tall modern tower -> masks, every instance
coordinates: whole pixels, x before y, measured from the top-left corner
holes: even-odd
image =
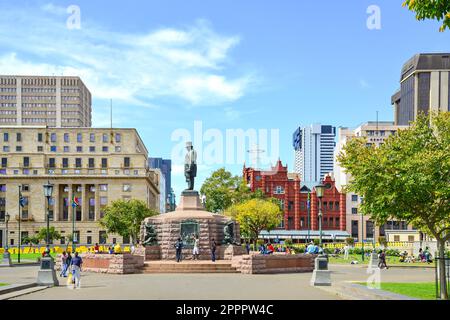
[[[0,125],[11,126],[44,126],[61,128],[62,127],[91,127],[91,94],[90,92],[79,77],[49,76],[6,76],[0,75]]]
[[[155,169],[160,169],[161,172],[164,177],[165,183],[165,194],[166,200],[165,198],[166,204],[167,204],[171,205],[170,201],[173,196],[172,193],[173,191],[171,185],[171,160],[169,159],[155,158],[149,158],[149,167]]]
[[[391,102],[394,107],[394,115],[395,125],[409,125],[411,121],[415,121],[419,112],[423,112],[427,114],[431,111],[450,111],[450,53],[441,53],[439,54],[417,54],[405,63],[401,71],[400,88],[392,97]]]
[[[295,159],[295,173],[299,174],[303,185],[307,185],[310,189],[321,181],[325,175],[333,171],[333,166],[334,150],[336,145],[335,141],[336,133],[336,128],[330,125],[313,124],[305,127],[300,127],[293,133],[293,143]]]

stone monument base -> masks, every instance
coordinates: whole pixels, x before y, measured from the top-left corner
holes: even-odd
[[[1,260],[0,267],[11,267],[12,265],[10,254],[9,252],[5,252],[3,255],[2,262]]]
[[[56,275],[56,271],[55,271],[53,258],[49,257],[45,257],[41,259],[40,271],[39,269],[38,273],[37,284],[43,286],[59,286],[59,282]]]
[[[312,277],[310,282],[311,286],[331,286],[331,280],[330,273],[331,273],[328,269],[328,264],[327,257],[325,256],[318,256],[315,260],[315,266]]]
[[[379,261],[378,254],[376,252],[372,252],[370,259],[369,265],[373,268],[378,268]]]

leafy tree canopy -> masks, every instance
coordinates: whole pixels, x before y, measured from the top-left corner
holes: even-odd
[[[242,235],[253,240],[257,240],[259,233],[263,230],[270,231],[277,227],[283,217],[283,213],[279,205],[270,199],[267,200],[255,198],[253,199],[245,200],[244,202],[232,205],[226,210],[225,214],[236,219],[240,226],[240,230]]]
[[[49,238],[50,242],[61,239],[61,237],[60,233],[55,230],[55,227],[51,226],[49,229]],[[47,237],[47,228],[41,228],[36,236],[29,239],[31,239],[35,238],[36,239],[39,241],[44,240],[42,241],[46,241]]]
[[[437,240],[440,256],[444,256],[445,242],[450,240],[450,112],[442,112],[431,116],[419,115],[417,120],[410,128],[399,131],[397,135],[391,135],[381,147],[367,146],[367,142],[364,138],[354,139],[348,142],[338,157],[340,164],[353,177],[346,187],[347,190],[360,194],[364,199],[361,209],[364,213],[370,213],[371,217],[379,224],[383,224],[389,219],[403,220],[414,225],[418,229],[431,235]],[[442,292],[441,297],[447,296]]]
[[[108,233],[116,233],[123,237],[130,237],[134,243],[137,239],[140,231],[140,227],[142,222],[145,218],[159,214],[157,211],[148,208],[146,202],[136,199],[130,200],[117,200],[113,202],[104,209],[105,216],[100,221],[100,225],[105,228],[106,228]]]
[[[406,6],[411,11],[416,12],[416,20],[434,19],[442,22],[442,26],[440,28],[441,33],[448,28],[450,29],[450,1],[446,0],[406,0],[403,4],[404,8]]]

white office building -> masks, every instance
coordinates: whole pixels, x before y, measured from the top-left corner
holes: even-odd
[[[295,173],[299,174],[303,184],[311,188],[321,182],[325,175],[331,173],[333,170],[334,152],[335,146],[336,128],[330,125],[313,124],[305,127],[300,127],[293,133],[293,142],[295,162],[294,167]]]

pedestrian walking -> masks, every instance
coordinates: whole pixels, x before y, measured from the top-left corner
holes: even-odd
[[[176,261],[179,262],[181,261],[182,257],[182,251],[183,245],[182,240],[183,239],[179,238],[178,239],[174,246],[176,250]]]
[[[67,267],[68,269],[67,260],[67,254],[65,251],[62,253],[61,262],[62,262],[61,269],[60,277],[66,277]]]
[[[379,260],[378,267],[381,269],[386,268],[384,269],[388,269],[388,267],[386,263],[386,257],[385,250],[382,250],[379,255]]]
[[[83,263],[82,259],[78,254],[78,252],[75,252],[74,258],[72,260],[72,269],[74,282],[73,284],[73,288],[80,288],[81,278],[81,271],[82,263]]]
[[[349,246],[347,243],[344,248],[344,260],[348,260],[349,256]]]
[[[194,240],[193,255],[193,260],[199,260],[199,239],[198,235],[196,235]]]
[[[66,269],[64,275],[64,277],[66,277],[69,275],[67,274],[71,272],[71,270],[70,270],[72,263],[72,256],[70,252],[67,252],[66,261],[67,268]]]
[[[211,256],[212,262],[215,262],[216,258],[215,254],[216,250],[216,243],[214,238],[212,238],[211,241],[210,245],[211,251]]]
[[[250,254],[250,244],[247,240],[246,242],[246,248],[247,254]]]

